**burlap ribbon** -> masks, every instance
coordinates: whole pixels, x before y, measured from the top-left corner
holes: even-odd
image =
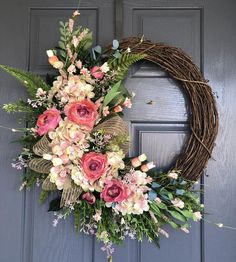
[[[119,136],[122,135],[127,135],[129,134],[128,125],[122,118],[117,115],[114,116],[105,121],[95,127],[93,131],[97,131],[101,129],[105,131],[106,134],[110,134],[112,135],[114,134]],[[120,146],[124,153],[126,154],[130,151],[129,150],[130,145],[128,141],[124,143]]]
[[[29,168],[34,171],[38,173],[49,174],[50,170],[53,166],[51,161],[42,158],[44,154],[51,154],[50,141],[47,136],[48,135],[44,135],[33,147],[33,151],[38,157],[31,159],[28,164]],[[116,116],[112,117],[105,121],[95,127],[93,131],[104,130],[106,134],[117,135],[117,136],[122,135],[128,135],[128,126],[126,122],[120,117],[116,115]],[[73,204],[79,197],[83,190],[77,185],[70,179],[69,177],[62,191],[62,195],[60,205],[62,207],[69,204]],[[50,176],[47,176],[42,185],[43,190],[49,191],[53,191],[57,189],[56,185],[50,181]],[[125,142],[121,147],[125,154],[127,154],[129,150],[129,142]]]

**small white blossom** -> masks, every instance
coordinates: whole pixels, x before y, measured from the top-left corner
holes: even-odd
[[[170,179],[171,178],[176,180],[178,178],[178,174],[175,172],[171,172],[167,175]]]
[[[181,199],[177,198],[173,199],[175,200],[171,200],[171,203],[176,207],[181,209],[184,208],[184,203]]]

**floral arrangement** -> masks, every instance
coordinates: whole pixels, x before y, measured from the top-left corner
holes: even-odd
[[[136,238],[140,241],[145,237],[159,245],[160,235],[169,236],[163,228],[165,223],[188,234],[191,220],[198,221],[202,218],[203,206],[200,202],[199,193],[193,186],[194,182],[184,179],[181,175],[181,170],[171,170],[167,172],[158,171],[153,163],[148,161],[146,155],[142,154],[136,157],[128,157],[129,141],[127,124],[122,120],[122,112],[124,108],[131,108],[134,95],[129,93],[122,82],[132,64],[145,58],[145,54],[132,54],[132,46],[124,50],[120,49],[118,40],[114,40],[109,50],[103,51],[100,46],[92,47],[92,34],[87,28],[75,27],[75,22],[80,13],[76,10],[67,23],[60,22],[60,31],[61,35],[59,45],[56,49],[47,51],[48,61],[58,72],[57,77],[47,76],[46,82],[41,78],[30,73],[9,67],[0,67],[18,79],[26,88],[30,97],[27,101],[20,100],[14,103],[4,105],[4,109],[8,112],[22,112],[28,127],[14,130],[24,132],[20,140],[23,145],[22,151],[11,165],[18,169],[25,169],[21,189],[30,188],[36,185],[41,187],[40,201],[44,202],[51,193],[56,197],[50,202],[49,211],[57,212],[53,225],[57,225],[60,220],[73,214],[75,229],[94,236],[105,244],[101,249],[107,252],[108,261],[112,261],[113,244],[121,244],[126,237]]]

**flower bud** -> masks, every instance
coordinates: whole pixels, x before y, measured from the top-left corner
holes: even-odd
[[[138,156],[139,161],[143,162],[143,161],[147,160],[147,156],[144,154],[140,154],[142,155]]]
[[[132,166],[135,167],[135,168],[140,166],[141,164],[141,162],[138,157],[136,157],[132,159],[131,162]]]
[[[149,169],[147,165],[148,164],[145,164],[141,166],[141,171],[146,173],[147,171],[148,173]]]
[[[54,56],[54,54],[52,50],[47,50],[46,52],[48,57],[50,57]]]

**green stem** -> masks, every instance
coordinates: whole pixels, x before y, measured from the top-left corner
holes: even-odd
[[[108,258],[108,262],[112,262],[112,256],[111,254]]]

